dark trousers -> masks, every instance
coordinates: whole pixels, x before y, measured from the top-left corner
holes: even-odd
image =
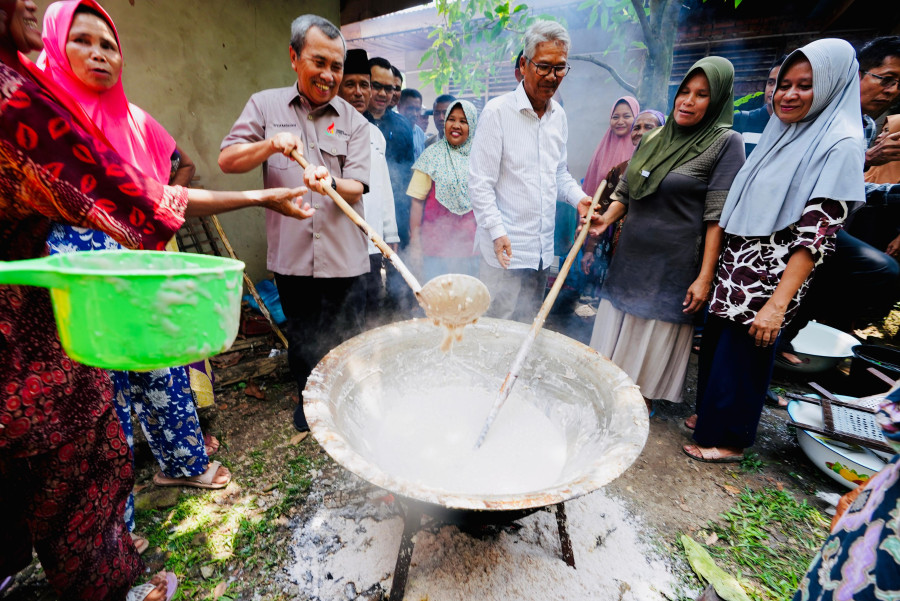
[[[364,280],[365,290],[365,326],[370,329],[384,324],[387,320],[385,308],[385,287],[382,277],[382,267],[384,260],[383,254],[369,254],[370,264],[370,272],[361,276]]]
[[[883,252],[842,230],[836,236],[836,250],[816,270],[809,288],[795,316],[782,332],[780,344],[783,350],[789,350],[788,345],[808,322],[813,319],[845,331],[852,329],[854,322],[864,318],[875,319],[884,317],[896,301],[900,271],[897,261]]]
[[[703,335],[699,358],[698,386],[696,411],[698,418],[693,438],[700,446],[746,448],[751,447],[754,443],[766,393],[772,376],[776,345],[758,348],[748,332],[749,326],[741,325],[714,315],[709,314]]]
[[[30,564],[33,546],[51,585],[63,601],[100,601],[108,599],[123,599],[143,571],[143,565],[134,547],[124,521],[125,505],[134,483],[131,453],[114,410],[108,405],[106,411],[74,440],[62,443],[55,449],[29,457],[15,458],[0,456],[0,514],[4,518],[0,530],[0,581]]]
[[[275,279],[284,312],[287,319],[285,331],[289,342],[288,357],[291,375],[296,380],[301,397],[309,375],[317,364],[330,350],[346,340],[363,332],[365,320],[365,283],[362,276],[346,278],[316,278],[309,276],[295,276],[275,274]]]

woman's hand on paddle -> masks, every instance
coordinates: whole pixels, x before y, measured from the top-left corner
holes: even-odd
[[[756,346],[767,347],[774,344],[784,322],[785,310],[776,306],[770,298],[757,314],[749,329],[749,335],[754,337]]]
[[[298,187],[296,188],[272,188],[262,191],[261,204],[266,208],[277,212],[286,216],[302,220],[310,217],[315,213],[315,209],[311,208],[308,203],[303,203],[303,195],[309,191],[306,187]]]
[[[682,313],[691,314],[696,313],[706,303],[710,296],[712,284],[710,280],[698,278],[689,286],[683,304],[684,308]]]
[[[494,240],[494,252],[500,264],[503,269],[508,269],[511,262],[512,254],[511,242],[508,236],[504,235]]]

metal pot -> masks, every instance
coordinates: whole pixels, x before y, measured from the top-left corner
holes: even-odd
[[[383,469],[372,447],[371,425],[387,413],[399,387],[412,382],[427,382],[433,388],[458,384],[497,390],[530,326],[506,320],[484,319],[464,329],[463,338],[446,353],[439,349],[445,333],[426,320],[413,320],[389,325],[366,332],[333,349],[315,368],[303,393],[305,412],[313,435],[334,460],[363,479],[403,497],[453,510],[518,511],[558,504],[596,490],[624,472],[640,454],[648,436],[648,415],[640,392],[624,372],[593,349],[558,333],[542,331],[516,385],[532,391],[535,407],[566,435],[566,457],[560,477],[541,489],[498,494],[474,494],[442,489],[426,481],[411,481]],[[473,445],[478,432],[472,431]]]

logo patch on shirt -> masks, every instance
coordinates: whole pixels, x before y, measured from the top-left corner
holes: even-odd
[[[327,135],[334,136],[335,134],[335,125],[333,121],[328,127],[326,130]]]

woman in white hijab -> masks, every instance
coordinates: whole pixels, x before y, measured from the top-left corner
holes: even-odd
[[[793,317],[815,268],[833,249],[833,239],[848,214],[848,203],[864,201],[863,167],[864,157],[863,133],[860,124],[858,65],[853,48],[844,40],[823,38],[790,54],[781,68],[773,100],[774,112],[757,146],[733,182],[719,223],[727,233],[700,353],[697,412],[684,423],[694,430],[695,445],[685,445],[683,451],[696,460],[711,462],[741,461],[744,449],[753,445],[773,366],[776,340],[783,325]]]

